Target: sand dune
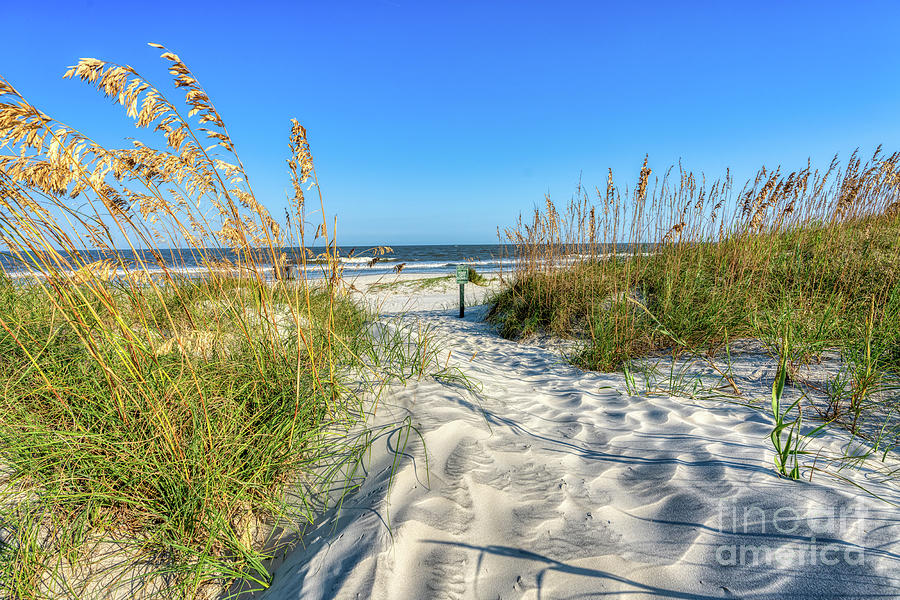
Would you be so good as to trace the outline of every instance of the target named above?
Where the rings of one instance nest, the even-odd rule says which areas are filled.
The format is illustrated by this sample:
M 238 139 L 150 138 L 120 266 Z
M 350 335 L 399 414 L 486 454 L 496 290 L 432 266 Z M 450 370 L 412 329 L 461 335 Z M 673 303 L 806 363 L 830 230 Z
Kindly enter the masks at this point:
M 537 599 L 613 597 L 683 598 L 896 597 L 900 592 L 900 509 L 860 492 L 853 481 L 900 504 L 899 491 L 871 470 L 843 470 L 844 481 L 822 475 L 807 483 L 781 480 L 772 469 L 771 418 L 759 410 L 722 401 L 626 394 L 623 375 L 583 372 L 570 366 L 552 349 L 500 339 L 483 320 L 487 307 L 470 308 L 464 320 L 454 316 L 455 287 L 450 284 L 415 295 L 386 292 L 373 299 L 385 313 L 400 312 L 433 325 L 454 362 L 483 386 L 478 393 L 429 381 L 398 388 L 382 400 L 375 423 L 388 424 L 411 416 L 425 444 L 412 435 L 391 478 L 400 429 L 382 436 L 376 444 L 364 484 L 345 504 L 341 514 L 328 513 L 274 574 L 273 585 L 261 596 L 271 600 L 298 598 L 388 598 L 394 600 L 433 598 Z M 764 393 L 772 373 L 750 363 L 741 366 Z M 830 434 L 815 445 L 838 453 L 847 436 Z M 469 287 L 474 297 L 487 290 Z

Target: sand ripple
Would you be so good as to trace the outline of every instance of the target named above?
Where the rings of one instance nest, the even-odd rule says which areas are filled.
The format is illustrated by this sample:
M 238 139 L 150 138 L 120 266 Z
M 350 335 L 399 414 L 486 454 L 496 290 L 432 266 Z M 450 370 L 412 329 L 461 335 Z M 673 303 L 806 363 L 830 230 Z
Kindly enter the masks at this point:
M 620 597 L 717 598 L 760 598 L 897 597 L 900 592 L 900 511 L 859 493 L 853 485 L 824 477 L 808 482 L 781 481 L 771 469 L 768 416 L 742 406 L 658 396 L 628 396 L 621 376 L 582 372 L 564 363 L 556 352 L 499 339 L 479 318 L 484 311 L 470 310 L 467 320 L 455 319 L 450 311 L 420 310 L 407 316 L 433 322 L 460 366 L 484 385 L 479 395 L 427 381 L 394 391 L 383 403 L 377 418 L 386 423 L 410 415 L 424 437 L 431 472 L 425 475 L 422 444 L 412 439 L 388 488 L 393 453 L 386 447 L 374 447 L 370 474 L 361 489 L 346 502 L 341 518 L 329 514 L 279 569 L 265 598 L 515 599 Z M 866 472 L 846 471 L 844 476 L 864 483 Z

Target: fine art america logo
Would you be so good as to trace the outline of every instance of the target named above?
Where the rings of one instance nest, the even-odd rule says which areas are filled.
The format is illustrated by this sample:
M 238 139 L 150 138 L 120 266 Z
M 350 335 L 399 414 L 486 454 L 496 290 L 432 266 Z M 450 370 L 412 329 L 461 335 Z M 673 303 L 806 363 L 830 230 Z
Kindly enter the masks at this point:
M 716 546 L 716 562 L 722 566 L 751 567 L 774 567 L 783 568 L 821 565 L 832 566 L 840 563 L 859 566 L 864 563 L 864 546 L 867 514 L 865 506 L 817 507 L 803 511 L 791 506 L 776 506 L 740 505 L 723 502 L 719 504 L 718 531 L 725 536 L 726 541 Z

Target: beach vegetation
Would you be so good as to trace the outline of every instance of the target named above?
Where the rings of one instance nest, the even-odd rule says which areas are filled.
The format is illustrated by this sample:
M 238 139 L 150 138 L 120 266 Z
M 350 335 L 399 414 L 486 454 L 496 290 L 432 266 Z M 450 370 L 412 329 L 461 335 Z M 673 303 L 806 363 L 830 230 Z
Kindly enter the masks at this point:
M 472 266 L 468 266 L 468 281 L 475 285 L 483 286 L 487 284 L 488 280 Z
M 788 383 L 804 391 L 808 405 L 826 421 L 844 426 L 858 436 L 873 436 L 873 428 L 862 428 L 863 414 L 882 415 L 895 398 L 900 362 L 900 154 L 883 154 L 880 147 L 868 161 L 854 153 L 843 163 L 836 158 L 821 172 L 810 165 L 795 171 L 763 168 L 738 189 L 729 173 L 714 182 L 676 165 L 655 177 L 646 158 L 633 188 L 617 186 L 610 170 L 606 187 L 589 190 L 580 185 L 570 202 L 560 208 L 549 198 L 526 219 L 522 217 L 500 236 L 515 264 L 505 286 L 494 298 L 489 317 L 504 337 L 516 339 L 539 333 L 578 340 L 581 348 L 568 358 L 582 368 L 606 371 L 626 369 L 629 386 L 635 388 L 636 365 L 664 354 L 694 359 L 717 371 L 736 397 L 742 394 L 721 364 L 735 340 L 757 340 L 770 345 L 775 357 L 785 321 L 791 330 L 791 343 L 784 370 Z M 840 374 L 826 384 L 827 393 L 816 393 L 801 376 L 802 367 L 819 364 L 825 351 L 838 352 L 843 366 Z M 897 427 L 893 421 L 887 428 L 876 428 L 884 445 L 896 445 Z
M 121 148 L 100 144 L 89 135 L 46 114 L 0 76 L 0 245 L 5 265 L 17 265 L 0 280 L 0 596 L 15 598 L 76 597 L 216 597 L 237 580 L 253 590 L 268 585 L 266 566 L 285 530 L 301 530 L 338 496 L 352 490 L 368 440 L 366 420 L 373 397 L 393 382 L 434 373 L 452 381 L 455 372 L 437 362 L 438 348 L 428 345 L 428 332 L 397 329 L 373 336 L 372 316 L 349 299 L 342 281 L 333 223 L 327 220 L 305 128 L 295 120 L 290 123 L 286 169 L 291 181 L 290 210 L 279 223 L 256 196 L 224 122 L 198 80 L 180 57 L 155 43 L 172 79 L 172 90 L 158 89 L 132 67 L 86 57 L 64 74 L 93 87 L 133 119 L 140 135 Z M 172 92 L 183 95 L 184 104 L 168 100 Z
M 372 292 L 394 291 L 399 292 L 413 292 L 439 288 L 444 285 L 451 283 L 452 275 L 404 279 L 397 279 L 393 281 L 378 282 L 371 285 L 366 290 Z

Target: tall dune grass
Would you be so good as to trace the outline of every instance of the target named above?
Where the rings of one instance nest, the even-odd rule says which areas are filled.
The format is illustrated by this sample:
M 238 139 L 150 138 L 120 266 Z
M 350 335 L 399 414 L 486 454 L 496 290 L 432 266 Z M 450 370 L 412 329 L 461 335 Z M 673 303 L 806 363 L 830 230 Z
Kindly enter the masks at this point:
M 137 126 L 160 134 L 159 148 L 135 139 L 127 148 L 109 148 L 41 111 L 0 76 L 0 247 L 29 269 L 28 278 L 0 276 L 0 568 L 0 595 L 7 597 L 211 597 L 235 578 L 265 584 L 265 532 L 282 517 L 313 519 L 318 490 L 358 458 L 365 439 L 353 437 L 365 389 L 353 372 L 371 368 L 373 350 L 364 313 L 341 295 L 333 224 L 326 220 L 305 129 L 292 120 L 287 165 L 293 191 L 287 225 L 279 225 L 255 195 L 224 122 L 193 73 L 177 55 L 154 43 L 185 102 L 179 107 L 130 66 L 84 58 L 64 74 L 92 86 L 121 107 Z M 212 269 L 203 276 L 184 277 L 180 268 L 161 260 L 165 248 Z M 295 248 L 299 281 L 287 281 L 285 248 Z M 328 276 L 316 286 L 306 281 L 308 259 Z M 327 247 L 323 255 L 311 258 L 303 249 L 315 242 Z M 309 211 L 305 195 L 315 189 L 315 207 Z
M 616 186 L 611 170 L 605 187 L 591 191 L 581 188 L 569 204 L 559 209 L 550 199 L 530 217 L 504 233 L 516 262 L 509 287 L 498 296 L 490 317 L 507 337 L 518 337 L 540 331 L 584 340 L 584 348 L 572 360 L 589 369 L 616 370 L 632 358 L 663 350 L 713 356 L 736 338 L 777 339 L 784 321 L 791 322 L 793 346 L 788 369 L 815 359 L 824 348 L 838 348 L 851 369 L 860 368 L 826 411 L 826 419 L 849 418 L 854 425 L 862 397 L 874 390 L 874 373 L 898 374 L 900 357 L 900 154 L 884 155 L 879 150 L 865 162 L 855 152 L 843 166 L 836 158 L 824 172 L 808 167 L 795 172 L 763 169 L 737 190 L 730 174 L 713 182 L 677 167 L 655 177 L 645 160 L 633 189 Z

